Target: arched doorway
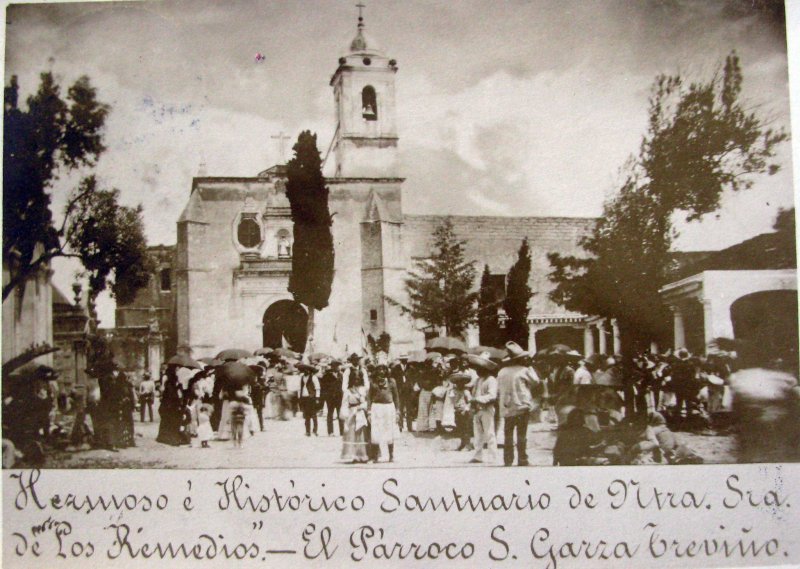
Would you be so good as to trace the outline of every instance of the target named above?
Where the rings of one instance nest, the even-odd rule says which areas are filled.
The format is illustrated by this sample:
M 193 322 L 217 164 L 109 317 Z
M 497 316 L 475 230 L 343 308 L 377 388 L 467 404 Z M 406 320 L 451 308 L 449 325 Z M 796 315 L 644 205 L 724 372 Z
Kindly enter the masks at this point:
M 292 300 L 279 300 L 269 306 L 263 315 L 263 346 L 274 348 L 284 346 L 284 338 L 289 348 L 302 353 L 305 349 L 307 338 L 307 332 L 308 314 L 302 305 Z
M 735 338 L 742 340 L 756 346 L 770 357 L 789 358 L 792 362 L 796 358 L 798 339 L 798 299 L 796 290 L 772 290 L 753 293 L 740 298 L 733 303 L 730 310 Z

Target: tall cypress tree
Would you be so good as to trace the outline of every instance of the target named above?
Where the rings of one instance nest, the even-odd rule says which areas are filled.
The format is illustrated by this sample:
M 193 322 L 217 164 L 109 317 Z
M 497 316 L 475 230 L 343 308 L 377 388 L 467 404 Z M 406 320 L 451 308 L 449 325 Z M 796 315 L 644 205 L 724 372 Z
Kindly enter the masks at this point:
M 479 340 L 481 345 L 490 346 L 496 346 L 500 341 L 498 334 L 497 309 L 497 301 L 495 294 L 490 285 L 490 273 L 488 264 L 485 264 L 480 283 L 478 307 Z
M 287 178 L 286 194 L 290 204 L 293 227 L 292 269 L 289 281 L 288 290 L 296 300 L 309 308 L 308 337 L 313 339 L 314 312 L 328 306 L 334 270 L 334 249 L 331 229 L 332 221 L 328 204 L 329 190 L 325 185 L 322 173 L 320 152 L 317 147 L 317 136 L 309 131 L 302 131 L 293 147 L 294 156 L 287 164 Z
M 528 239 L 524 238 L 520 247 L 517 260 L 510 270 L 507 279 L 507 288 L 504 308 L 508 316 L 507 327 L 508 338 L 523 346 L 528 344 L 529 329 L 527 321 L 528 313 L 528 302 L 532 296 L 532 292 L 528 283 L 531 269 L 531 260 Z

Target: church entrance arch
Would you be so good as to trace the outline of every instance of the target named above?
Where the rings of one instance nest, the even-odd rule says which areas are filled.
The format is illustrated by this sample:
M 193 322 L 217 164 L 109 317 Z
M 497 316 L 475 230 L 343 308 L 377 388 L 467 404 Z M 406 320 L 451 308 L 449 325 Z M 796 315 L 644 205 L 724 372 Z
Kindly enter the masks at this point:
M 263 317 L 263 346 L 273 348 L 281 347 L 285 345 L 295 351 L 302 353 L 305 349 L 307 338 L 308 313 L 302 305 L 292 300 L 279 300 L 270 305 L 266 310 Z
M 798 305 L 797 290 L 773 290 L 753 293 L 739 298 L 731 305 L 730 312 L 735 338 L 759 347 L 768 357 L 780 357 L 796 362 L 798 339 L 798 327 L 797 323 Z

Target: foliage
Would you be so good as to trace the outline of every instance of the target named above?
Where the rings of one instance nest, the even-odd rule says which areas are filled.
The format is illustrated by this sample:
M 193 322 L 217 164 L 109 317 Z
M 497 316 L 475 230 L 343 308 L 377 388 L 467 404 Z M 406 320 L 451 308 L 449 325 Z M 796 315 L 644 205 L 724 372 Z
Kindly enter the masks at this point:
M 529 285 L 529 280 L 531 268 L 531 259 L 529 243 L 526 237 L 522 242 L 518 254 L 518 258 L 509 271 L 507 278 L 506 297 L 504 303 L 504 308 L 508 317 L 506 328 L 509 339 L 523 346 L 528 345 L 529 330 L 527 321 L 528 313 L 528 304 L 533 294 Z
M 43 73 L 38 91 L 27 99 L 25 109 L 19 105 L 19 86 L 15 75 L 4 91 L 3 261 L 10 271 L 10 280 L 3 288 L 3 299 L 42 267 L 58 256 L 79 259 L 88 274 L 94 296 L 110 286 L 112 294 L 120 302 L 128 302 L 147 281 L 149 266 L 146 255 L 140 208 L 129 208 L 118 204 L 118 190 L 100 190 L 93 176 L 85 176 L 69 196 L 60 228 L 54 226 L 51 204 L 52 183 L 63 173 L 94 166 L 105 149 L 102 131 L 110 108 L 97 100 L 95 91 L 87 77 L 82 77 L 68 89 L 66 99 L 62 99 L 60 90 L 51 73 Z
M 386 332 L 382 332 L 377 338 L 369 334 L 367 337 L 370 354 L 377 355 L 380 351 L 388 354 L 391 346 L 391 335 Z
M 317 136 L 309 131 L 302 131 L 294 147 L 294 157 L 288 163 L 287 197 L 290 203 L 293 226 L 294 242 L 292 252 L 292 268 L 288 289 L 297 301 L 313 309 L 323 309 L 328 305 L 334 272 L 334 250 L 331 230 L 332 218 L 329 212 L 328 201 L 329 190 L 325 185 L 321 169 L 321 158 L 316 144 Z
M 580 242 L 589 258 L 550 254 L 549 258 L 553 269 L 549 277 L 557 285 L 550 295 L 553 300 L 571 310 L 618 319 L 625 353 L 665 335 L 667 319 L 658 291 L 668 280 L 673 268 L 669 252 L 677 233 L 672 223 L 677 213 L 691 222 L 718 209 L 722 194 L 752 188 L 754 174 L 775 174 L 780 166 L 772 162 L 777 145 L 788 138 L 783 131 L 769 128 L 766 121 L 744 107 L 740 99 L 742 78 L 738 57 L 733 53 L 726 58 L 723 69 L 707 81 L 689 83 L 681 76 L 658 76 L 651 90 L 648 127 L 637 157 L 630 159 L 623 170 L 623 181 L 619 193 L 607 202 L 593 232 Z
M 485 264 L 480 283 L 477 316 L 479 328 L 479 340 L 481 345 L 488 346 L 496 346 L 502 343 L 499 337 L 499 326 L 497 314 L 498 302 L 496 298 L 495 292 L 490 285 L 490 273 L 488 264 Z
M 405 287 L 409 300 L 409 305 L 405 306 L 393 299 L 386 299 L 391 303 L 413 318 L 422 320 L 432 326 L 443 327 L 448 335 L 459 336 L 463 334 L 468 326 L 476 320 L 477 312 L 476 303 L 480 294 L 472 291 L 476 275 L 475 263 L 464 261 L 464 246 L 465 242 L 456 238 L 451 220 L 447 217 L 433 232 L 433 250 L 430 258 L 416 261 L 415 268 L 405 282 Z

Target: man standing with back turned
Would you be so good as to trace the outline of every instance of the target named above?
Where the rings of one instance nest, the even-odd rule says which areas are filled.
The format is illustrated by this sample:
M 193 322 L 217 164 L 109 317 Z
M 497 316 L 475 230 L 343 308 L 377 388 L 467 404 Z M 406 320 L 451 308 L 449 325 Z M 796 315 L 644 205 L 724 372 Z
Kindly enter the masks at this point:
M 512 466 L 514 459 L 514 434 L 516 430 L 516 444 L 518 459 L 517 466 L 527 466 L 528 462 L 526 449 L 529 415 L 536 405 L 532 396 L 533 386 L 537 385 L 540 381 L 535 372 L 527 364 L 531 355 L 514 342 L 509 342 L 505 345 L 509 355 L 504 361 L 505 366 L 498 374 L 497 379 L 499 395 L 500 412 L 504 420 L 504 466 Z

